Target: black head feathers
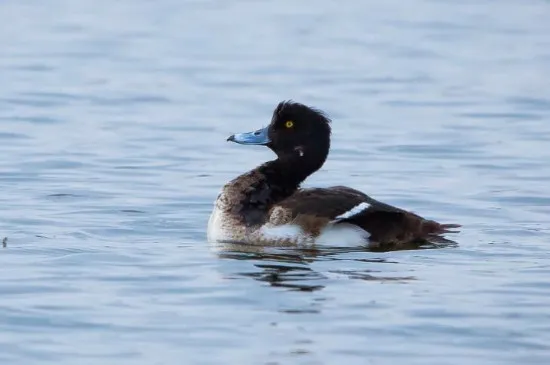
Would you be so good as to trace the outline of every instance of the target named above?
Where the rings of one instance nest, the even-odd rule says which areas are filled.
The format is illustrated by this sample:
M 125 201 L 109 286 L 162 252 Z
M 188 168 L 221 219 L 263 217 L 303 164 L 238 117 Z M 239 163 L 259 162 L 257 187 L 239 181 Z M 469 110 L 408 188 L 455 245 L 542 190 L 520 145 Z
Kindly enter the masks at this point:
M 307 106 L 301 103 L 295 102 L 291 100 L 283 101 L 278 104 L 273 113 L 271 124 L 273 126 L 279 123 L 285 123 L 289 120 L 296 122 L 296 121 L 300 124 L 299 126 L 304 128 L 307 127 L 313 129 L 314 128 L 318 128 L 330 134 L 331 130 L 330 124 L 331 122 L 330 118 L 322 111 L 313 107 Z
M 301 157 L 318 157 L 324 161 L 330 148 L 331 122 L 327 115 L 321 111 L 303 104 L 291 101 L 282 101 L 274 110 L 271 122 L 268 128 L 268 134 L 270 141 L 268 145 L 279 157 L 297 154 Z

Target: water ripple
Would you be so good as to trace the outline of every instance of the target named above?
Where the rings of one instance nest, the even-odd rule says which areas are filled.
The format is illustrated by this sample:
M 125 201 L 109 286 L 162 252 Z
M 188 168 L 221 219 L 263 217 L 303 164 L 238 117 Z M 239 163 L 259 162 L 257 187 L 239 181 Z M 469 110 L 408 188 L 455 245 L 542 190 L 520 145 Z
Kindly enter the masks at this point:
M 201 364 L 337 364 L 546 364 L 550 355 L 549 256 L 550 90 L 548 3 L 539 1 L 453 1 L 415 0 L 408 4 L 395 0 L 342 4 L 332 1 L 279 3 L 240 1 L 76 1 L 0 1 L 0 21 L 8 26 L 0 34 L 0 124 L 1 246 L 0 362 L 4 364 L 175 364 L 185 362 Z M 464 229 L 448 241 L 412 245 L 401 251 L 322 246 L 306 250 L 208 246 L 204 231 L 212 205 L 223 183 L 274 155 L 269 151 L 224 143 L 228 135 L 268 124 L 277 101 L 290 98 L 323 108 L 334 118 L 332 150 L 326 165 L 306 182 L 306 186 L 349 185 L 375 197 L 441 221 L 462 223 Z

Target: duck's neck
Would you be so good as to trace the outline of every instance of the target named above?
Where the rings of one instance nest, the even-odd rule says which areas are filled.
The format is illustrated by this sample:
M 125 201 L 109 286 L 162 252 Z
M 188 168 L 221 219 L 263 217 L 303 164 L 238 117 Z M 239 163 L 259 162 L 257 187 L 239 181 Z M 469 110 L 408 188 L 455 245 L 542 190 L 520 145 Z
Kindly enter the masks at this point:
M 309 176 L 319 169 L 324 161 L 316 163 L 306 158 L 301 157 L 297 155 L 293 155 L 288 157 L 284 156 L 272 161 L 266 162 L 257 169 L 265 176 L 266 182 L 273 188 L 288 191 L 292 194 L 308 176 Z
M 273 205 L 290 196 L 297 190 L 302 182 L 310 175 L 321 167 L 325 159 L 311 160 L 297 154 L 296 156 L 284 156 L 272 161 L 267 162 L 231 181 L 225 186 L 222 201 L 227 203 L 226 208 L 232 210 L 240 217 L 244 219 L 247 225 L 261 224 L 265 220 L 265 215 Z

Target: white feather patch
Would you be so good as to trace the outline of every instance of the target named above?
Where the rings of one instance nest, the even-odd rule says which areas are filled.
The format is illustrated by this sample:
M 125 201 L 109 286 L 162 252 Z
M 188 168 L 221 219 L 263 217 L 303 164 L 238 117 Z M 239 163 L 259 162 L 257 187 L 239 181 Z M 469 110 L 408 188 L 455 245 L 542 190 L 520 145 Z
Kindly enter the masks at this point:
M 286 224 L 278 226 L 265 225 L 260 228 L 260 234 L 262 238 L 275 241 L 280 240 L 299 240 L 303 236 L 303 232 L 301 227 L 297 225 L 291 224 Z
M 351 247 L 368 244 L 370 234 L 366 231 L 357 226 L 347 223 L 343 223 L 338 225 L 330 225 L 324 228 L 315 240 L 315 244 L 335 246 L 338 247 Z
M 259 231 L 261 238 L 273 242 L 290 241 L 299 246 L 315 244 L 335 246 L 346 247 L 368 244 L 369 233 L 357 226 L 350 224 L 344 223 L 337 225 L 329 225 L 322 229 L 319 235 L 314 239 L 306 234 L 304 232 L 300 226 L 293 224 L 287 224 L 279 226 L 273 226 L 269 225 L 261 227 Z
M 362 202 L 346 212 L 335 217 L 333 221 L 331 222 L 336 222 L 342 220 L 347 219 L 362 212 L 370 207 L 370 203 Z

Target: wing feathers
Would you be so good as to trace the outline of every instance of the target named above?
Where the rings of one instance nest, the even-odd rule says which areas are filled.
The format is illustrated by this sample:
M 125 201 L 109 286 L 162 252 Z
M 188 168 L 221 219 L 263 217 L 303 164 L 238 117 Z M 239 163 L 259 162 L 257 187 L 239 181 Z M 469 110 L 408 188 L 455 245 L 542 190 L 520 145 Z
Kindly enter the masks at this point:
M 305 232 L 316 235 L 328 224 L 338 224 L 347 223 L 355 225 L 368 232 L 372 241 L 387 243 L 402 243 L 414 240 L 424 239 L 430 236 L 456 232 L 451 229 L 461 227 L 456 224 L 443 224 L 430 220 L 425 219 L 415 214 L 378 201 L 357 190 L 341 186 L 329 188 L 301 189 L 272 208 L 269 221 L 274 223 L 276 217 L 284 216 L 286 223 L 292 221 L 302 226 Z
M 360 203 L 349 210 L 335 217 L 331 222 L 331 223 L 335 223 L 340 221 L 343 220 L 351 218 L 356 215 L 361 213 L 372 206 L 368 203 L 366 202 L 362 202 Z

